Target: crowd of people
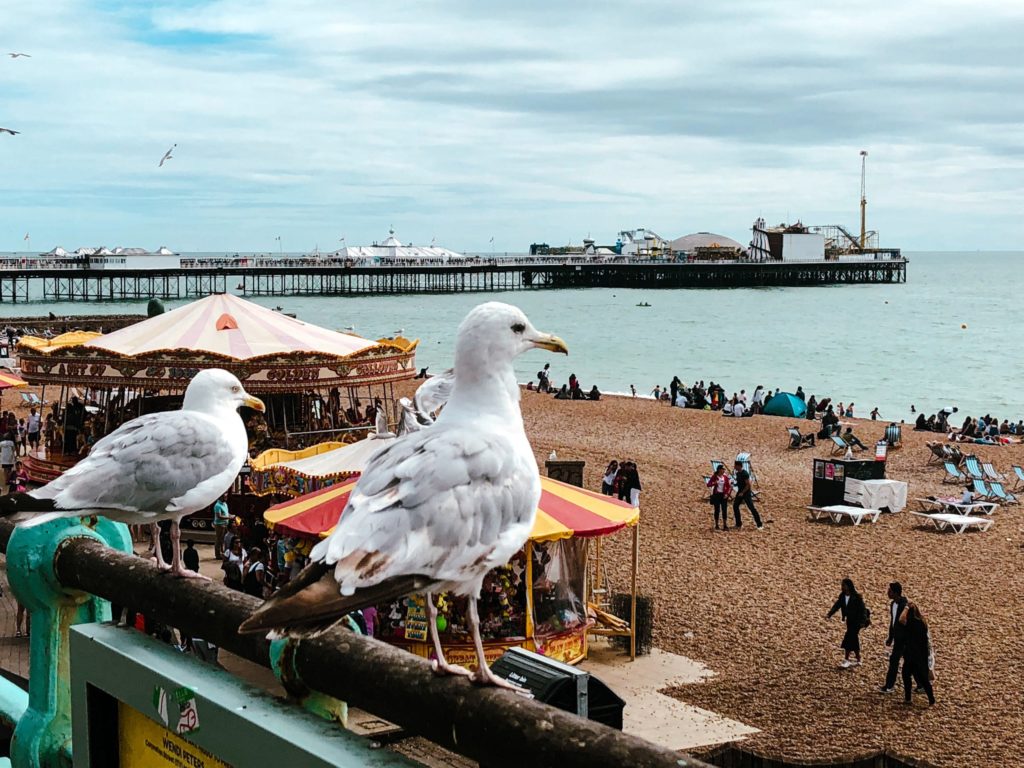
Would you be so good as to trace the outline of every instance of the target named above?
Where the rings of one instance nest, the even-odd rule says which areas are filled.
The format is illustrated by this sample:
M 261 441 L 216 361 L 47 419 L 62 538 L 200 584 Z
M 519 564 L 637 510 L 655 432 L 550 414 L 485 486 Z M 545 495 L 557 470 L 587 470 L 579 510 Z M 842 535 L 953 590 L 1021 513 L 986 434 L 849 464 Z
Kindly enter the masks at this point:
M 949 418 L 959 410 L 955 408 L 948 408 L 925 417 L 923 413 L 919 413 L 914 426 L 915 431 L 926 431 L 944 433 L 949 441 L 992 445 L 1009 442 L 1015 437 L 1024 437 L 1024 420 L 1020 420 L 1015 424 L 1006 419 L 1000 422 L 998 418 L 987 414 L 981 417 L 966 416 L 959 428 L 950 426 Z
M 543 368 L 537 372 L 537 382 L 536 387 L 531 380 L 527 385 L 527 389 L 547 394 L 554 392 L 554 399 L 563 400 L 585 400 L 596 401 L 601 399 L 601 393 L 595 384 L 590 390 L 584 391 L 575 373 L 570 374 L 568 381 L 559 388 L 550 379 L 550 364 L 545 364 Z
M 887 591 L 889 606 L 887 619 L 888 631 L 885 645 L 891 649 L 884 683 L 880 687 L 880 692 L 886 694 L 894 692 L 898 676 L 902 676 L 905 704 L 912 704 L 912 695 L 915 691 L 927 694 L 929 705 L 936 704 L 933 688 L 935 659 L 928 622 L 918 605 L 904 596 L 901 582 L 891 582 Z M 847 625 L 840 647 L 844 652 L 844 660 L 839 665 L 846 670 L 862 664 L 860 632 L 871 625 L 871 615 L 863 597 L 856 589 L 851 578 L 844 578 L 841 583 L 841 592 L 826 616 L 826 620 L 839 612 Z

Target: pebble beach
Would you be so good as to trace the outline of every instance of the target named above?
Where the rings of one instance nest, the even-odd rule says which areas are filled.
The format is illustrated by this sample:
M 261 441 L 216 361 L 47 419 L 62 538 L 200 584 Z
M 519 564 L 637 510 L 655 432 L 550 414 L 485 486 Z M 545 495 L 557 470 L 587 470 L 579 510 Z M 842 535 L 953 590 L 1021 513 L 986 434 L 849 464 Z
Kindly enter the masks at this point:
M 560 459 L 585 459 L 585 486 L 597 490 L 609 459 L 635 459 L 641 475 L 640 592 L 654 599 L 654 646 L 701 662 L 716 672 L 708 681 L 663 691 L 674 698 L 742 722 L 761 731 L 742 742 L 743 748 L 768 757 L 793 761 L 831 761 L 887 751 L 934 765 L 1004 766 L 1016 764 L 1024 747 L 1024 637 L 1022 553 L 1023 507 L 1000 507 L 988 533 L 937 533 L 907 511 L 856 527 L 808 520 L 813 458 L 829 455 L 831 443 L 801 450 L 789 450 L 786 427 L 796 423 L 805 432 L 811 422 L 778 417 L 724 418 L 720 413 L 676 408 L 645 398 L 605 397 L 600 401 L 556 401 L 550 396 L 524 390 L 521 410 L 540 467 L 554 449 Z M 936 657 L 936 707 L 928 708 L 921 694 L 905 708 L 899 681 L 895 694 L 879 694 L 886 670 L 886 587 L 893 580 L 901 581 L 909 598 L 919 603 L 930 622 Z M 750 451 L 759 483 L 765 529 L 757 532 L 747 516 L 742 530 L 716 531 L 701 479 L 715 458 L 730 462 L 739 451 Z M 909 482 L 908 498 L 959 492 L 958 486 L 942 485 L 942 469 L 928 464 L 927 441 L 942 437 L 903 426 L 903 447 L 888 454 L 887 477 Z M 873 626 L 861 632 L 864 666 L 851 670 L 840 669 L 843 624 L 838 616 L 824 620 L 846 576 L 852 578 L 874 616 Z M 628 588 L 630 535 L 622 533 L 605 539 L 604 560 L 613 590 Z M 1024 463 L 1024 444 L 968 447 L 1008 475 L 1011 465 Z M 868 445 L 881 437 L 888 422 L 853 419 L 854 431 Z M 24 416 L 17 391 L 4 391 L 1 406 Z M 396 392 L 408 395 L 419 382 L 406 382 Z
M 597 490 L 609 459 L 635 459 L 642 479 L 640 586 L 655 602 L 654 646 L 704 662 L 717 673 L 709 681 L 666 691 L 669 695 L 760 729 L 742 747 L 775 759 L 831 761 L 885 750 L 936 765 L 1002 766 L 1016 764 L 1024 747 L 1024 702 L 1019 683 L 1024 677 L 1022 507 L 1000 507 L 988 533 L 939 533 L 921 526 L 922 520 L 904 511 L 858 527 L 808 521 L 813 458 L 828 455 L 831 444 L 800 450 L 789 450 L 786 427 L 797 422 L 779 417 L 723 418 L 720 413 L 678 409 L 646 399 L 605 398 L 598 402 L 562 401 L 524 391 L 522 411 L 540 467 L 553 449 L 561 459 L 585 459 L 585 485 Z M 905 708 L 899 682 L 895 694 L 881 694 L 889 652 L 885 647 L 888 582 L 901 581 L 906 595 L 919 603 L 930 623 L 936 657 L 936 707 L 928 708 L 921 694 Z M 762 494 L 763 531 L 756 531 L 748 517 L 741 531 L 716 532 L 701 482 L 713 459 L 731 460 L 738 451 L 750 451 Z M 958 486 L 942 485 L 942 467 L 929 466 L 926 442 L 942 436 L 903 429 L 903 447 L 890 452 L 886 477 L 909 482 L 908 498 L 960 492 Z M 843 625 L 838 616 L 824 620 L 846 576 L 852 578 L 874 616 L 873 626 L 862 631 L 863 667 L 840 670 Z M 609 575 L 620 590 L 628 586 L 629 536 L 620 534 L 607 542 Z M 1024 445 L 968 447 L 1005 473 L 1024 460 Z M 888 422 L 853 420 L 855 433 L 868 445 L 881 437 Z

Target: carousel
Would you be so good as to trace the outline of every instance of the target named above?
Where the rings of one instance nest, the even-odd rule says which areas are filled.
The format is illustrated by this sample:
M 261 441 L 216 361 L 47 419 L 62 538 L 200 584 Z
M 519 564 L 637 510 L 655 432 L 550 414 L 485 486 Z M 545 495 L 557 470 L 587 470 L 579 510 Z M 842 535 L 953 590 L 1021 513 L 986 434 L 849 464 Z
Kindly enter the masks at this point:
M 479 604 L 486 657 L 493 662 L 511 647 L 523 647 L 571 665 L 586 657 L 590 635 L 627 637 L 631 658 L 635 658 L 635 620 L 639 510 L 622 501 L 542 476 L 542 493 L 533 530 L 523 550 L 508 564 L 491 572 L 485 580 Z M 372 438 L 316 455 L 295 458 L 275 465 L 267 455 L 253 475 L 263 475 L 262 491 L 295 497 L 270 507 L 264 514 L 266 525 L 290 540 L 298 553 L 308 553 L 311 542 L 330 535 L 337 524 L 368 457 L 390 438 Z M 621 619 L 603 611 L 601 596 L 606 592 L 593 588 L 600 580 L 600 540 L 629 526 L 632 530 L 631 621 Z M 374 636 L 424 657 L 429 657 L 426 608 L 422 594 L 375 607 Z M 448 661 L 470 667 L 477 663 L 465 620 L 466 600 L 439 595 L 438 631 Z
M 24 337 L 18 347 L 22 375 L 29 384 L 43 386 L 41 401 L 52 396 L 45 432 L 46 448 L 29 457 L 25 464 L 34 480 L 46 481 L 75 463 L 95 441 L 129 419 L 147 413 L 178 408 L 189 381 L 200 370 L 220 367 L 233 373 L 268 405 L 265 417 L 243 412 L 255 449 L 300 447 L 329 440 L 350 441 L 362 437 L 381 411 L 392 421 L 395 417 L 394 382 L 414 378 L 416 342 L 401 338 L 372 340 L 315 326 L 228 294 L 215 294 L 108 334 L 74 332 L 50 339 Z

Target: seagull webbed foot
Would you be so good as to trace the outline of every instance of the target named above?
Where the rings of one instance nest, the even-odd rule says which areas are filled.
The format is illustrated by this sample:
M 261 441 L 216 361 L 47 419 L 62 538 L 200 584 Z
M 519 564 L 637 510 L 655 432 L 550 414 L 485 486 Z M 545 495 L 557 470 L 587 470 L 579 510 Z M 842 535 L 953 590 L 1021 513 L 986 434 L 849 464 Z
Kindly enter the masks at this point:
M 174 568 L 169 567 L 172 575 L 177 578 L 190 579 L 197 579 L 201 580 L 212 581 L 212 579 L 205 575 L 180 566 Z
M 431 668 L 435 675 L 440 676 L 451 675 L 472 678 L 474 673 L 462 666 L 449 663 L 445 661 L 441 661 L 435 658 L 430 660 Z

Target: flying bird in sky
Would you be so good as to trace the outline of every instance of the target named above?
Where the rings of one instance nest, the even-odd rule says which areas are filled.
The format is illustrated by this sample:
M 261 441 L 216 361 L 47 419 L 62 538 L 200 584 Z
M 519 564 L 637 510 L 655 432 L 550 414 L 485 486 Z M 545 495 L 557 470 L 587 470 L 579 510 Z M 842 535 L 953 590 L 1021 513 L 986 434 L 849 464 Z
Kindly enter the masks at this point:
M 18 135 L 21 131 L 16 131 L 8 128 L 0 127 L 0 134 L 6 133 L 12 135 Z
M 8 56 L 13 59 L 20 57 L 31 57 L 31 55 L 26 53 L 16 52 L 8 53 Z
M 20 526 L 32 526 L 60 518 L 90 517 L 98 515 L 129 524 L 151 524 L 158 567 L 181 577 L 206 578 L 184 567 L 180 550 L 180 519 L 213 504 L 234 482 L 248 454 L 248 437 L 237 408 L 244 405 L 263 412 L 263 402 L 247 393 L 234 375 L 222 369 L 206 369 L 196 374 L 186 389 L 181 410 L 147 414 L 127 422 L 95 444 L 88 455 L 49 484 L 29 492 L 0 496 L 0 515 L 16 515 Z M 162 558 L 158 521 L 171 519 L 172 562 L 169 567 Z
M 167 160 L 173 159 L 172 152 L 176 148 L 177 144 L 175 143 L 164 155 L 159 162 L 158 167 L 162 167 Z
M 311 564 L 240 626 L 240 633 L 315 629 L 356 610 L 415 593 L 426 592 L 427 624 L 433 646 L 435 672 L 470 676 L 475 682 L 515 688 L 490 671 L 481 641 L 477 603 L 485 575 L 521 550 L 532 531 L 541 490 L 537 463 L 523 426 L 513 359 L 532 348 L 567 353 L 563 340 L 535 329 L 521 309 L 491 301 L 474 308 L 458 329 L 452 390 L 446 406 L 432 425 L 400 436 L 374 454 L 352 492 L 334 532 L 311 551 Z M 448 591 L 469 598 L 467 617 L 479 664 L 473 672 L 446 662 L 437 631 L 437 610 L 431 594 Z

